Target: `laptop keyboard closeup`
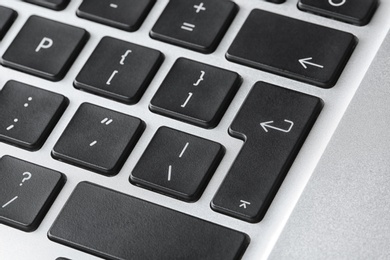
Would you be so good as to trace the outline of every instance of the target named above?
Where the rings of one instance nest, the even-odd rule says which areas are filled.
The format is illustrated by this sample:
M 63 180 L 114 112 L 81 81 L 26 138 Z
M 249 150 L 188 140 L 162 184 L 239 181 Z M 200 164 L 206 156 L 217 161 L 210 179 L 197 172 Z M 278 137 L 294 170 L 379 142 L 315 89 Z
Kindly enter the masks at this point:
M 266 257 L 291 209 L 287 194 L 293 194 L 295 202 L 301 193 L 292 189 L 293 180 L 308 177 L 348 104 L 341 98 L 351 97 L 358 86 L 358 76 L 370 65 L 356 66 L 368 55 L 372 58 L 381 41 L 371 39 L 373 47 L 368 53 L 368 26 L 379 27 L 376 16 L 383 16 L 377 1 L 319 0 L 256 1 L 252 0 L 33 0 L 25 1 L 5 0 L 0 3 L 0 217 L 0 259 L 23 259 L 29 256 L 33 259 L 241 259 L 261 259 Z M 2 247 L 8 236 L 13 246 Z M 27 245 L 26 252 L 18 252 L 21 245 Z

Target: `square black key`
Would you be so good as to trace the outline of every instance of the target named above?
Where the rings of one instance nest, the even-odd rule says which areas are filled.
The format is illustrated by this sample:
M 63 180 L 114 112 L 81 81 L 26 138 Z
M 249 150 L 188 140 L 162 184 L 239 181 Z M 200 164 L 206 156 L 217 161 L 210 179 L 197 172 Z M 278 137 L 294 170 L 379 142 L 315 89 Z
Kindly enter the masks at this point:
M 85 30 L 69 25 L 36 16 L 31 16 L 27 21 L 12 43 L 3 56 L 1 62 L 3 65 L 50 80 L 55 81 L 61 80 L 65 75 L 71 65 L 83 47 L 89 36 Z
M 17 16 L 17 12 L 9 8 L 2 6 L 0 6 L 0 40 L 2 40 L 2 39 L 16 18 Z
M 84 0 L 77 11 L 77 15 L 82 18 L 88 19 L 96 22 L 104 24 L 124 30 L 129 31 L 136 31 L 140 26 L 154 4 L 156 0 L 98 0 L 100 1 L 92 0 Z
M 175 0 L 170 0 L 162 14 L 150 32 L 150 36 L 156 39 L 204 53 L 212 53 L 216 48 L 237 12 L 238 8 L 236 4 L 227 0 Z
M 139 100 L 161 64 L 163 60 L 163 54 L 156 50 L 130 43 L 109 37 L 104 37 L 98 45 L 77 77 L 74 83 L 75 87 L 84 90 L 110 98 L 128 104 L 134 104 Z
M 56 159 L 106 175 L 113 175 L 119 172 L 121 167 L 135 145 L 144 129 L 144 123 L 140 119 L 88 103 L 83 103 L 79 108 L 54 147 L 52 151 L 52 156 Z
M 59 94 L 41 89 L 15 81 L 8 81 L 0 92 L 0 141 L 6 142 L 29 150 L 36 150 L 40 148 L 59 119 L 67 106 L 68 102 L 67 98 Z
M 160 192 L 187 201 L 193 201 L 199 198 L 204 189 L 223 156 L 224 152 L 224 147 L 217 143 L 195 136 L 166 127 L 161 127 L 156 133 L 146 150 L 132 172 L 130 179 L 131 182 L 144 187 L 159 191 Z
M 3 156 L 0 160 L 0 222 L 25 231 L 32 231 L 36 229 L 64 184 L 66 179 L 62 173 L 49 169 L 9 156 Z
M 209 65 L 190 60 L 183 58 L 179 58 L 175 63 L 150 103 L 150 109 L 154 112 L 207 128 L 215 127 L 218 123 L 223 115 L 239 87 L 241 82 L 241 78 L 237 73 Z

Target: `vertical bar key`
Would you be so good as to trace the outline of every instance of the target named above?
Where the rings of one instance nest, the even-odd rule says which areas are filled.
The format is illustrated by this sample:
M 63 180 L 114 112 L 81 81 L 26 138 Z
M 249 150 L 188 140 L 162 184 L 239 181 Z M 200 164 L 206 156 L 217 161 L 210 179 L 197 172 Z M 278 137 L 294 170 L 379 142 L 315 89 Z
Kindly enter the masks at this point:
M 268 208 L 294 159 L 322 108 L 322 101 L 318 98 L 258 81 L 254 86 L 233 122 L 229 129 L 230 134 L 245 141 L 245 144 L 211 203 L 211 207 L 216 211 L 250 222 L 259 222 L 264 216 Z

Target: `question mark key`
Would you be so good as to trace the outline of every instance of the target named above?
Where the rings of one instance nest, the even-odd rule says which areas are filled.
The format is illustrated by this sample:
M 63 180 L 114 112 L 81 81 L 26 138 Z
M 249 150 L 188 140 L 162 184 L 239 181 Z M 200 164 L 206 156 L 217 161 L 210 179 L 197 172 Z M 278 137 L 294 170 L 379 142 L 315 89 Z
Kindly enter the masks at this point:
M 59 172 L 7 155 L 0 158 L 0 223 L 25 231 L 30 232 L 36 230 L 65 183 L 65 175 Z

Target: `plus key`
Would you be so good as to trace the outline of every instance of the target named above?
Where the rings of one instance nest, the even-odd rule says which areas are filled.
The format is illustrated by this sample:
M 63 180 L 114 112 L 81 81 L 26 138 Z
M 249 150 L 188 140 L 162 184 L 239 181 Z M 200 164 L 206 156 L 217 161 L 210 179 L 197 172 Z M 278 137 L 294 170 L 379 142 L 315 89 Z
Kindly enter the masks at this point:
M 259 82 L 254 86 L 229 129 L 229 133 L 234 137 L 244 140 L 245 144 L 228 173 L 211 204 L 213 210 L 250 222 L 258 222 L 263 218 L 286 174 L 316 119 L 322 107 L 322 101 L 318 98 L 262 82 Z
M 233 19 L 238 9 L 234 2 L 222 0 L 189 0 L 185 1 L 179 0 L 170 0 L 164 11 L 151 31 L 150 34 L 152 38 L 204 53 L 210 53 L 214 51 L 225 32 Z

